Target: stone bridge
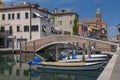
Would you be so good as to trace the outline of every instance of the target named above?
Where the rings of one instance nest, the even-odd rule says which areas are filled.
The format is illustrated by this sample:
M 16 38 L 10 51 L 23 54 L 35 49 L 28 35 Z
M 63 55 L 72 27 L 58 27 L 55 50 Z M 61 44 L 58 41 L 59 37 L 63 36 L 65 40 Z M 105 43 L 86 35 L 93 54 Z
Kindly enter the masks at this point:
M 49 46 L 53 44 L 62 43 L 73 43 L 77 42 L 80 44 L 77 46 L 82 46 L 83 43 L 85 43 L 86 48 L 87 48 L 89 44 L 89 42 L 94 43 L 95 43 L 95 49 L 99 51 L 114 52 L 118 51 L 117 50 L 118 44 L 112 43 L 110 42 L 97 40 L 83 37 L 79 36 L 67 35 L 53 35 L 51 36 L 50 36 L 36 40 L 31 41 L 23 43 L 22 42 L 21 49 L 22 51 L 31 52 L 35 52 L 45 47 Z

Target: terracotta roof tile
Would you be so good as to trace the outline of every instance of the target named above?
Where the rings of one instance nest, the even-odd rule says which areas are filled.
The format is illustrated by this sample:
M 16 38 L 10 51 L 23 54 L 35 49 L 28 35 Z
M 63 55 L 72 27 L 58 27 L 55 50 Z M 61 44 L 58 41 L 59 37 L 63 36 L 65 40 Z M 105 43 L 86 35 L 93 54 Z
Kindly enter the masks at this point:
M 90 18 L 88 19 L 83 19 L 79 20 L 79 23 L 86 23 L 84 24 L 96 23 L 97 22 L 97 18 Z

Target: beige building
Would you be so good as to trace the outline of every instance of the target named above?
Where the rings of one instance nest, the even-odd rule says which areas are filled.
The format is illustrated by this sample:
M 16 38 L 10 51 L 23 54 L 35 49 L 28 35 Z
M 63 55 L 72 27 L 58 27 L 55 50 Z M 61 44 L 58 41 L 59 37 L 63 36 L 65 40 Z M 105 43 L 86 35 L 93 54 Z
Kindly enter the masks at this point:
M 14 47 L 18 48 L 20 44 L 20 42 L 28 41 L 32 40 L 39 39 L 42 37 L 48 36 L 52 34 L 51 28 L 53 25 L 53 24 L 50 20 L 49 18 L 53 16 L 46 8 L 40 8 L 38 4 L 34 4 L 26 3 L 26 2 L 18 5 L 14 5 L 16 6 L 12 5 L 8 6 L 9 7 L 0 8 L 0 47 L 12 47 L 14 42 Z
M 0 0 L 0 8 L 5 8 L 5 4 Z
M 55 8 L 52 13 L 54 16 L 55 27 L 58 28 L 64 32 L 68 32 L 69 32 L 71 35 L 73 31 L 74 19 L 77 18 L 78 20 L 78 14 L 74 12 L 69 12 L 64 9 L 63 10 L 59 12 L 57 9 L 58 8 Z M 66 33 L 62 33 L 64 34 Z

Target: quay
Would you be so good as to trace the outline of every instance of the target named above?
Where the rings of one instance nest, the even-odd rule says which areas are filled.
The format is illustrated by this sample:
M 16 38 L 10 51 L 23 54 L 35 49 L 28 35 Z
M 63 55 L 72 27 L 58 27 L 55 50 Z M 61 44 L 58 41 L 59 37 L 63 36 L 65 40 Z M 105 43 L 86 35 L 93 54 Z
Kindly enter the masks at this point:
M 111 59 L 108 63 L 107 65 L 101 74 L 98 78 L 97 80 L 120 80 L 120 48 L 118 52 L 111 53 L 110 51 L 108 54 L 113 54 L 112 58 Z
M 20 50 L 19 49 L 7 48 L 0 48 L 0 55 L 5 54 L 3 55 L 12 54 L 19 54 Z

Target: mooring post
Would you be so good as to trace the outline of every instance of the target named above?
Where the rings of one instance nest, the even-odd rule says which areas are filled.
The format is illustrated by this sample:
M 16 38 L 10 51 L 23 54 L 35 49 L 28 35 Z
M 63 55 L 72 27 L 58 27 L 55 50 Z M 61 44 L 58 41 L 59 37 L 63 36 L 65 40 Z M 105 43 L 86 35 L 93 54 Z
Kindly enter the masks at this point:
M 12 52 L 14 55 L 14 41 L 12 41 Z
M 27 41 L 25 41 L 25 52 L 27 51 Z M 25 56 L 26 62 L 27 60 L 27 53 L 25 53 Z
M 91 43 L 89 41 L 88 46 L 88 48 L 87 53 L 89 58 L 91 58 Z
M 56 43 L 56 62 L 58 62 L 58 47 Z
M 20 69 L 22 65 L 21 61 L 22 63 L 21 59 L 22 61 L 21 57 L 22 59 L 22 53 L 21 44 L 21 40 L 20 43 Z
M 33 48 L 34 52 L 33 50 L 34 56 L 35 58 L 35 40 L 33 43 L 33 46 L 34 44 Z
M 82 46 L 82 61 L 85 62 L 85 50 L 86 52 L 85 47 L 85 43 L 83 43 Z

